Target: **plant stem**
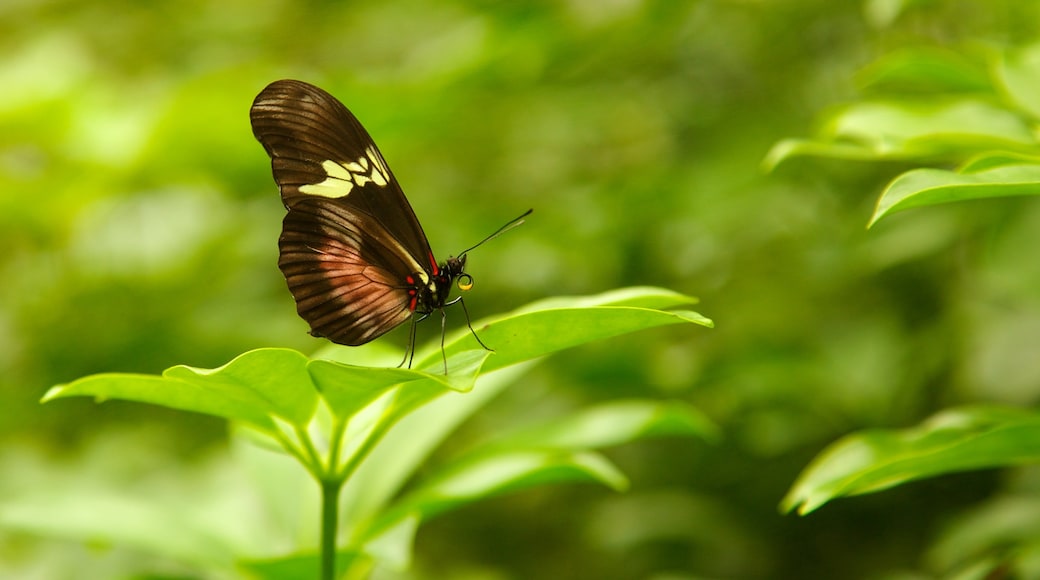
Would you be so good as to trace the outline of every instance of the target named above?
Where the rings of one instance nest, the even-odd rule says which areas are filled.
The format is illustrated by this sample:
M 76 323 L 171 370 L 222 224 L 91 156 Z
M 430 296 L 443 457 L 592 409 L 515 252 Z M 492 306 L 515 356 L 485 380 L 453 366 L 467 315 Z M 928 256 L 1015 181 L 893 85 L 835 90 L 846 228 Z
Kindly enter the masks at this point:
M 340 492 L 343 484 L 343 480 L 334 476 L 321 480 L 322 494 L 322 521 L 321 544 L 321 580 L 335 580 L 336 574 L 336 563 L 339 499 Z

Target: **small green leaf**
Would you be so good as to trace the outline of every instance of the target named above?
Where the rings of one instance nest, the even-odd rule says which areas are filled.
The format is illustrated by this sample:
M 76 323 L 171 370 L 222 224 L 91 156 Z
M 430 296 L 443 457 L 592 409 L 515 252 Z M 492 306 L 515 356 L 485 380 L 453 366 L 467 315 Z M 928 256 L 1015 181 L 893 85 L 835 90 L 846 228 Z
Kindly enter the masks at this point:
M 824 450 L 801 475 L 780 505 L 784 511 L 798 510 L 799 514 L 806 514 L 835 498 L 869 493 L 885 489 L 910 481 L 952 472 L 1036 463 L 1040 458 L 1040 414 L 1021 409 L 1009 408 L 979 407 L 946 411 L 935 416 L 918 427 L 904 430 L 872 430 L 846 437 Z
M 868 224 L 868 228 L 887 215 L 910 208 L 961 201 L 999 197 L 1040 194 L 1040 164 L 1001 165 L 992 169 L 967 174 L 935 169 L 919 169 L 904 173 L 891 182 L 879 199 L 873 215 Z

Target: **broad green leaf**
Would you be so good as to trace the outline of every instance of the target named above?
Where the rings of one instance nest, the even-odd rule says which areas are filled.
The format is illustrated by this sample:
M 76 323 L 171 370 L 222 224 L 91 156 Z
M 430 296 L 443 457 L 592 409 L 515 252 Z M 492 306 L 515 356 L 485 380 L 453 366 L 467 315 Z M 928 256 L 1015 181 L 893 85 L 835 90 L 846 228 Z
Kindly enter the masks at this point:
M 264 431 L 275 431 L 275 424 L 263 408 L 250 401 L 236 400 L 196 385 L 173 379 L 152 375 L 121 373 L 104 373 L 80 378 L 70 383 L 50 388 L 41 401 L 48 402 L 59 398 L 75 396 L 92 396 L 99 402 L 111 399 L 118 399 L 159 405 L 181 410 L 194 412 L 247 422 Z
M 1040 194 L 1040 164 L 1017 164 L 999 166 L 992 169 L 967 174 L 935 169 L 919 169 L 904 173 L 891 182 L 879 199 L 868 227 L 890 214 L 910 208 L 954 202 L 998 197 Z
M 305 425 L 313 415 L 319 399 L 311 381 L 307 379 L 308 359 L 299 352 L 290 349 L 268 348 L 246 352 L 223 366 L 215 369 L 202 369 L 179 365 L 166 370 L 162 376 L 196 385 L 209 391 L 227 393 L 230 397 L 241 400 L 257 401 L 261 407 L 295 425 Z
M 713 325 L 712 321 L 695 312 L 659 310 L 694 303 L 697 299 L 658 288 L 639 287 L 619 290 L 593 296 L 561 297 L 537 302 L 492 321 L 482 321 L 474 326 L 483 341 L 496 351 L 483 365 L 484 371 L 500 368 L 593 341 L 660 326 L 687 322 L 709 327 Z M 471 350 L 480 347 L 466 328 L 456 332 L 446 341 L 445 350 L 449 355 L 464 350 Z M 420 367 L 429 368 L 440 356 L 440 352 L 430 352 L 421 359 Z
M 303 425 L 308 421 L 317 402 L 317 395 L 306 368 L 307 359 L 300 353 L 285 349 L 258 349 L 243 354 L 222 367 L 210 370 L 179 366 L 168 369 L 162 376 L 115 373 L 94 375 L 52 388 L 43 398 L 44 402 L 67 396 L 92 396 L 101 401 L 113 398 L 154 404 L 248 422 L 266 433 L 277 429 L 271 416 L 278 416 L 297 425 Z
M 1008 408 L 978 407 L 946 411 L 935 416 L 918 427 L 904 430 L 872 430 L 846 437 L 824 450 L 801 475 L 781 504 L 783 511 L 797 510 L 801 514 L 805 514 L 836 498 L 864 494 L 886 489 L 910 481 L 953 472 L 1036 463 L 1040 458 L 1040 414 L 1020 409 Z
M 446 375 L 401 368 L 372 368 L 321 360 L 311 361 L 308 367 L 315 385 L 336 414 L 345 418 L 352 416 L 380 396 L 395 387 L 405 385 L 411 390 L 421 390 L 419 384 L 425 385 L 425 391 L 435 395 L 448 391 L 458 391 L 465 392 L 471 390 L 477 374 L 489 353 L 482 349 L 457 353 L 448 361 L 451 374 Z

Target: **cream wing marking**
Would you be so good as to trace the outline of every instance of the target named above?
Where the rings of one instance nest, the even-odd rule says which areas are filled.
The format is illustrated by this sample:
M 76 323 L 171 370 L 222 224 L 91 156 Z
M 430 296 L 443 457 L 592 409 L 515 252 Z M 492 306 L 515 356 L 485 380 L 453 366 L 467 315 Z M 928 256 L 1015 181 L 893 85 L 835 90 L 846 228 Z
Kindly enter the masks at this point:
M 323 161 L 321 165 L 326 174 L 326 179 L 319 183 L 303 185 L 298 188 L 301 193 L 330 198 L 343 198 L 350 194 L 355 186 L 362 187 L 368 183 L 372 183 L 379 187 L 385 187 L 389 182 L 389 172 L 381 156 L 371 145 L 366 150 L 366 155 L 355 161 L 342 163 L 330 160 Z

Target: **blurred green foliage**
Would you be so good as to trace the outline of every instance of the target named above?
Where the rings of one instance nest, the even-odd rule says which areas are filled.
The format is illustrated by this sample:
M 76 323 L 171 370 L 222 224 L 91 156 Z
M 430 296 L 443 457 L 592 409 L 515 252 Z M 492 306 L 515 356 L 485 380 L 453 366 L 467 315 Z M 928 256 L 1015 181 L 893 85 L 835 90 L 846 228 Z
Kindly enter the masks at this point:
M 624 396 L 679 398 L 707 413 L 724 430 L 722 443 L 641 442 L 611 453 L 633 483 L 625 495 L 595 488 L 549 488 L 506 496 L 442 517 L 420 529 L 413 578 L 877 578 L 940 575 L 983 536 L 996 537 L 1000 513 L 1035 513 L 1036 469 L 967 473 L 831 504 L 806 518 L 778 515 L 777 505 L 799 472 L 827 443 L 858 428 L 911 426 L 941 408 L 967 402 L 1031 404 L 1040 381 L 1034 340 L 1040 330 L 1040 263 L 1029 256 L 1040 241 L 1040 207 L 1030 198 L 956 204 L 900 214 L 864 230 L 879 191 L 907 165 L 796 159 L 765 176 L 759 162 L 778 138 L 807 134 L 820 111 L 857 99 L 882 55 L 920 47 L 967 56 L 923 67 L 939 79 L 957 77 L 970 93 L 983 81 L 955 71 L 978 70 L 968 46 L 1017 46 L 1037 40 L 1040 4 L 1013 0 L 697 1 L 643 0 L 528 2 L 393 0 L 382 2 L 89 2 L 12 0 L 0 5 L 0 273 L 0 499 L 70 480 L 85 488 L 142 486 L 185 501 L 195 488 L 235 487 L 216 467 L 225 439 L 222 423 L 138 406 L 36 402 L 50 385 L 101 371 L 154 372 L 174 364 L 215 367 L 242 351 L 264 345 L 316 350 L 274 264 L 282 210 L 265 155 L 248 128 L 248 104 L 268 81 L 289 76 L 318 84 L 346 102 L 371 132 L 403 185 L 440 258 L 472 243 L 529 206 L 537 210 L 526 226 L 472 253 L 469 268 L 477 283 L 466 303 L 477 318 L 543 297 L 651 283 L 698 296 L 718 327 L 710 333 L 664 330 L 582 348 L 550 360 L 460 430 L 457 444 L 560 412 Z M 177 567 L 125 549 L 49 541 L 0 531 L 0 572 L 28 576 L 73 568 L 92 578 L 179 572 Z

